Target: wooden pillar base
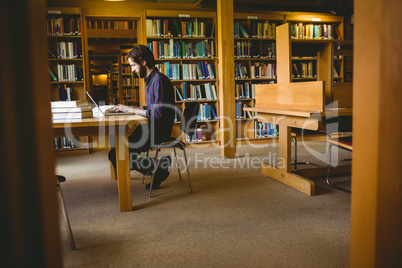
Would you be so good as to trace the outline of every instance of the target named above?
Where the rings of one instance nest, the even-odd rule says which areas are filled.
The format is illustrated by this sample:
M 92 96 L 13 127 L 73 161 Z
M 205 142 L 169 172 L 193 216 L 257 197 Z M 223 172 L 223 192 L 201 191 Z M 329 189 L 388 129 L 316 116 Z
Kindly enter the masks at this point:
M 262 174 L 267 176 L 278 181 L 295 189 L 310 196 L 316 195 L 315 194 L 315 186 L 314 182 L 308 179 L 302 177 L 298 175 L 292 173 L 288 173 L 280 170 L 269 165 L 263 163 L 261 167 L 261 170 Z

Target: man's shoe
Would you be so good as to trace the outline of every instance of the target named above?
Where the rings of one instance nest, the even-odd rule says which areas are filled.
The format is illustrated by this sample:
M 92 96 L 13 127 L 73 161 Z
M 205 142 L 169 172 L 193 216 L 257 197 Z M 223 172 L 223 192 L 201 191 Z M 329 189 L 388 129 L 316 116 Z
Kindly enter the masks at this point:
M 172 162 L 171 158 L 168 154 L 168 156 L 165 156 L 161 158 L 160 159 L 158 162 L 158 168 L 162 168 L 160 169 L 163 170 L 167 172 Z
M 147 158 L 139 158 L 133 161 L 133 168 L 132 166 L 131 170 L 136 170 L 142 174 L 146 176 L 151 176 L 155 166 L 154 163 L 154 158 L 149 158 L 149 157 Z
M 166 180 L 170 173 L 167 171 L 162 171 L 158 172 L 158 170 L 156 174 L 155 173 L 154 181 L 152 187 L 152 189 L 158 189 L 161 183 L 165 180 Z M 151 185 L 150 183 L 146 185 L 146 189 L 149 190 Z

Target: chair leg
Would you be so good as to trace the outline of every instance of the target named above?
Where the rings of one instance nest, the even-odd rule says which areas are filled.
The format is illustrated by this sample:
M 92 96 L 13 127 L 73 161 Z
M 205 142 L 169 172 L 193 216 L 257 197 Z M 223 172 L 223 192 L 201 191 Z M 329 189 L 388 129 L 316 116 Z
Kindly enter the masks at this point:
M 331 183 L 329 179 L 330 175 L 331 161 L 331 151 L 333 144 L 329 144 L 328 149 L 327 164 L 326 179 L 326 183 L 331 187 L 349 194 L 352 192 L 348 190 L 337 186 Z
M 292 135 L 292 136 L 294 143 L 294 160 L 295 158 L 294 163 L 294 170 L 297 170 L 297 141 L 296 137 Z
M 176 150 L 177 149 L 173 148 L 175 156 L 176 162 L 176 163 L 178 170 L 180 181 L 182 181 L 181 175 L 180 168 L 177 155 Z
M 62 193 L 60 185 L 58 183 L 57 188 L 57 190 L 61 208 L 62 213 L 66 222 L 66 224 L 68 235 L 70 240 L 70 244 L 73 251 L 74 250 L 76 249 L 75 243 L 72 232 L 69 219 L 67 214 L 63 196 Z
M 159 150 L 156 150 L 155 159 L 155 165 L 153 173 L 151 179 L 150 187 L 149 192 L 149 198 L 151 198 L 152 189 L 155 175 L 158 164 L 158 156 Z
M 188 165 L 187 159 L 186 152 L 184 147 L 182 147 L 184 156 L 185 157 L 185 161 L 186 167 L 188 178 L 190 188 L 190 192 L 193 193 L 193 191 L 191 181 L 189 170 Z
M 142 180 L 141 184 L 144 184 L 145 176 L 145 174 L 143 174 Z M 149 155 L 149 149 L 146 154 L 146 157 L 150 156 Z
M 292 135 L 292 138 L 294 142 L 294 162 L 290 164 L 295 166 L 294 167 L 293 171 L 297 171 L 297 165 L 311 165 L 318 168 L 322 168 L 322 166 L 308 161 L 302 161 L 298 162 L 297 155 L 297 141 L 296 137 Z
M 327 158 L 327 162 L 326 177 L 326 182 L 328 185 L 332 187 L 333 186 L 329 180 L 330 173 L 331 161 L 331 152 L 332 146 L 331 142 L 328 146 Z

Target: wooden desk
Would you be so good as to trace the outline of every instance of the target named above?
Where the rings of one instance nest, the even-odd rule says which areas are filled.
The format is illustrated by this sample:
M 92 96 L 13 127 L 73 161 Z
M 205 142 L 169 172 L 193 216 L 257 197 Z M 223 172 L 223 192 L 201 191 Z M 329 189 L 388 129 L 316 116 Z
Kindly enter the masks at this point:
M 119 202 L 121 212 L 132 211 L 132 200 L 130 174 L 129 156 L 128 143 L 128 135 L 140 124 L 147 123 L 147 119 L 141 116 L 135 115 L 101 116 L 96 116 L 92 118 L 82 119 L 58 120 L 53 121 L 54 136 L 59 137 L 66 136 L 70 137 L 83 136 L 115 135 L 116 159 L 116 171 L 111 164 L 110 166 L 112 179 L 117 179 L 118 186 Z M 115 174 L 117 178 L 113 178 Z
M 298 175 L 291 172 L 291 128 L 299 128 L 311 130 L 317 130 L 325 128 L 327 126 L 323 122 L 326 118 L 349 117 L 352 115 L 352 109 L 348 108 L 323 112 L 317 112 L 306 110 L 293 110 L 262 108 L 257 107 L 253 108 L 245 108 L 246 111 L 257 112 L 257 117 L 259 121 L 279 125 L 279 159 L 283 161 L 283 165 L 281 165 L 277 168 L 263 163 L 261 169 L 262 174 L 266 175 L 304 193 L 311 196 L 315 194 L 315 186 L 313 181 Z

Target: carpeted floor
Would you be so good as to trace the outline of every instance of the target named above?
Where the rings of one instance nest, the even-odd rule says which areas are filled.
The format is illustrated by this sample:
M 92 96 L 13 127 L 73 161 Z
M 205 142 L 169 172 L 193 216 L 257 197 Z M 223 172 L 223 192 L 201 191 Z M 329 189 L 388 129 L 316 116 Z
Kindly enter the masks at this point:
M 184 181 L 179 181 L 177 170 L 172 165 L 170 177 L 161 184 L 161 189 L 153 191 L 154 197 L 148 199 L 145 185 L 141 185 L 142 175 L 135 171 L 131 171 L 133 202 L 133 212 L 119 213 L 117 186 L 116 181 L 111 180 L 106 151 L 96 152 L 90 155 L 57 157 L 56 173 L 66 176 L 67 180 L 62 186 L 64 196 L 77 248 L 74 252 L 69 248 L 68 239 L 64 227 L 62 230 L 64 267 L 349 267 L 350 229 L 350 195 L 327 186 L 323 178 L 315 179 L 316 195 L 311 197 L 260 174 L 260 161 L 277 161 L 278 148 L 275 144 L 261 145 L 254 148 L 248 145 L 239 147 L 237 159 L 221 159 L 219 148 L 188 149 L 194 193 L 190 194 L 186 173 L 182 173 Z M 325 161 L 325 141 L 310 141 L 305 144 L 299 143 L 298 150 L 299 160 L 308 160 L 325 165 L 320 160 L 312 156 L 312 152 Z M 338 157 L 350 157 L 350 152 L 340 151 Z M 348 181 L 343 177 L 334 180 Z

